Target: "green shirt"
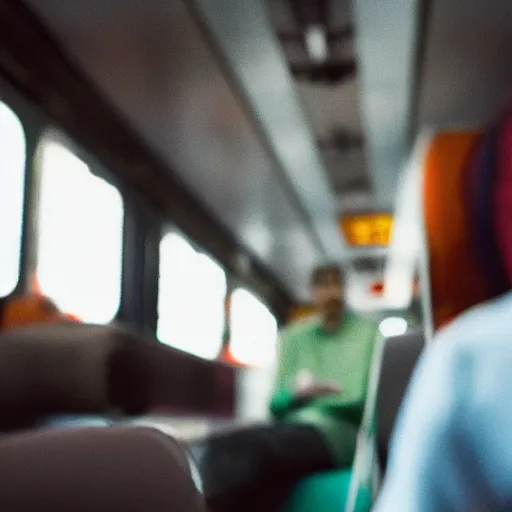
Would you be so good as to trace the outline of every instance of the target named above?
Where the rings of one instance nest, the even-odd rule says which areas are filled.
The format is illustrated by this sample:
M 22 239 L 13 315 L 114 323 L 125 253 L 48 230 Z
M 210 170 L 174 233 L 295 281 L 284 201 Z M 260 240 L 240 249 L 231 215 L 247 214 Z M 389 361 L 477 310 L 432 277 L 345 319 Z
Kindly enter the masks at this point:
M 281 337 L 276 384 L 270 407 L 271 412 L 277 419 L 312 424 L 323 435 L 338 463 L 344 466 L 351 464 L 356 444 L 357 430 L 362 418 L 365 403 L 369 373 L 374 349 L 377 339 L 377 326 L 371 322 L 357 317 L 347 312 L 337 331 L 325 332 L 319 319 L 295 324 L 285 330 Z M 342 391 L 338 394 L 313 400 L 305 404 L 298 404 L 294 399 L 293 391 L 297 374 L 301 369 L 306 369 L 313 373 L 316 380 L 337 382 Z

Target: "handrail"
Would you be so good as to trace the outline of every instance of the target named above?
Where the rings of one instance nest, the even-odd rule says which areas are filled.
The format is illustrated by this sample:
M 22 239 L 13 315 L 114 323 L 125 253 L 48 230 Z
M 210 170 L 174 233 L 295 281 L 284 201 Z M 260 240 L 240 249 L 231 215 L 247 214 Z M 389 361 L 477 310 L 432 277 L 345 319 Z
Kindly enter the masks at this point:
M 358 434 L 356 448 L 356 455 L 353 465 L 352 476 L 345 508 L 345 512 L 354 512 L 357 502 L 362 482 L 366 481 L 372 483 L 373 479 L 378 479 L 378 475 L 375 471 L 375 436 L 376 420 L 375 416 L 376 410 L 378 387 L 382 363 L 383 349 L 386 339 L 379 334 L 373 358 L 372 365 L 368 383 L 368 392 L 364 410 L 362 423 Z

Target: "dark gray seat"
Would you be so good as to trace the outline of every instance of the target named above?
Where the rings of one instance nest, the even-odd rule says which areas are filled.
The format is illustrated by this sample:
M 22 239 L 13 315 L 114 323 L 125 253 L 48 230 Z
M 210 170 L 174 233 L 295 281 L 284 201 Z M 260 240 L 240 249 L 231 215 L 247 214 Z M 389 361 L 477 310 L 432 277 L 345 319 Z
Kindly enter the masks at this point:
M 192 409 L 195 415 L 232 415 L 235 387 L 235 371 L 232 367 L 201 359 L 169 347 L 126 327 L 112 325 L 102 326 L 65 322 L 19 328 L 0 333 L 0 431 L 10 431 L 40 426 L 46 418 L 61 415 L 103 416 L 112 419 L 146 414 L 150 412 L 182 412 Z
M 146 412 L 154 401 L 153 363 L 143 359 L 150 346 L 135 333 L 120 326 L 98 326 L 64 323 L 29 327 L 10 331 L 0 334 L 0 430 L 4 431 L 0 438 L 0 510 L 147 511 L 203 512 L 205 508 L 200 482 L 188 448 L 163 431 L 155 423 L 154 428 L 129 426 L 127 415 Z M 67 414 L 67 429 L 45 428 L 45 423 L 59 424 L 58 415 Z M 117 420 L 124 419 L 126 426 L 115 426 Z M 75 420 L 68 418 L 75 413 Z M 89 428 L 77 428 L 88 424 Z
M 61 323 L 27 327 L 6 331 L 0 335 L 0 429 L 6 431 L 32 426 L 35 419 L 45 415 L 71 412 L 92 413 L 108 413 L 114 411 L 125 414 L 140 414 L 147 410 L 152 401 L 150 375 L 146 368 L 139 363 L 140 341 L 136 334 L 122 327 Z
M 398 411 L 416 363 L 425 343 L 425 337 L 422 330 L 418 329 L 401 336 L 391 337 L 384 343 L 377 397 L 377 440 L 379 461 L 381 469 L 384 473 L 387 464 L 388 454 L 388 447 Z
M 47 429 L 9 435 L 0 439 L 0 510 L 23 511 L 41 510 L 85 512 L 95 511 L 154 512 L 203 512 L 205 508 L 204 500 L 192 476 L 190 462 L 185 448 L 169 436 L 150 428 L 125 427 L 121 428 Z

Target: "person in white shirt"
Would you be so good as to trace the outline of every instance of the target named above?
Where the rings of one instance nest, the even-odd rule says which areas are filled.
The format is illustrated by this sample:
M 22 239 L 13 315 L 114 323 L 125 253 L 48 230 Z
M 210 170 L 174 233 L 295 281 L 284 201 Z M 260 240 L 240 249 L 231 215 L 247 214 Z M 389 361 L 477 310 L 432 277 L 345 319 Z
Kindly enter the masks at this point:
M 442 331 L 424 353 L 414 374 L 402 407 L 393 436 L 389 464 L 381 493 L 373 510 L 379 512 L 512 511 L 512 329 L 509 323 L 512 318 L 512 292 L 498 299 L 467 312 Z

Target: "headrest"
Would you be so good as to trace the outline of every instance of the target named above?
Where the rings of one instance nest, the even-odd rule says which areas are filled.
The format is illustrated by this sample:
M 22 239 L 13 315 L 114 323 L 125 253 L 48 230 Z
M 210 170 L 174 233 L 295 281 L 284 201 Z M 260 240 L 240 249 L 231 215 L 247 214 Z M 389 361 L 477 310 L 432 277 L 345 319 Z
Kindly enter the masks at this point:
M 85 512 L 95 511 L 152 512 L 203 512 L 205 508 L 204 501 L 191 476 L 190 465 L 185 449 L 172 438 L 154 429 L 128 427 L 124 428 L 52 430 L 40 431 L 4 437 L 0 442 L 0 510 L 43 510 Z
M 46 325 L 33 326 L 7 331 L 0 335 L 0 422 L 17 421 L 16 417 L 65 412 L 103 412 L 117 409 L 127 413 L 137 414 L 146 411 L 151 397 L 150 382 L 147 370 L 137 362 L 137 352 L 141 341 L 135 333 L 120 327 L 65 323 L 55 323 Z
M 474 132 L 453 132 L 440 133 L 432 138 L 425 162 L 423 197 L 426 237 L 429 254 L 429 266 L 434 328 L 438 328 L 470 307 L 489 298 L 489 293 L 476 258 L 464 194 L 466 164 L 474 144 L 478 139 L 478 134 Z

